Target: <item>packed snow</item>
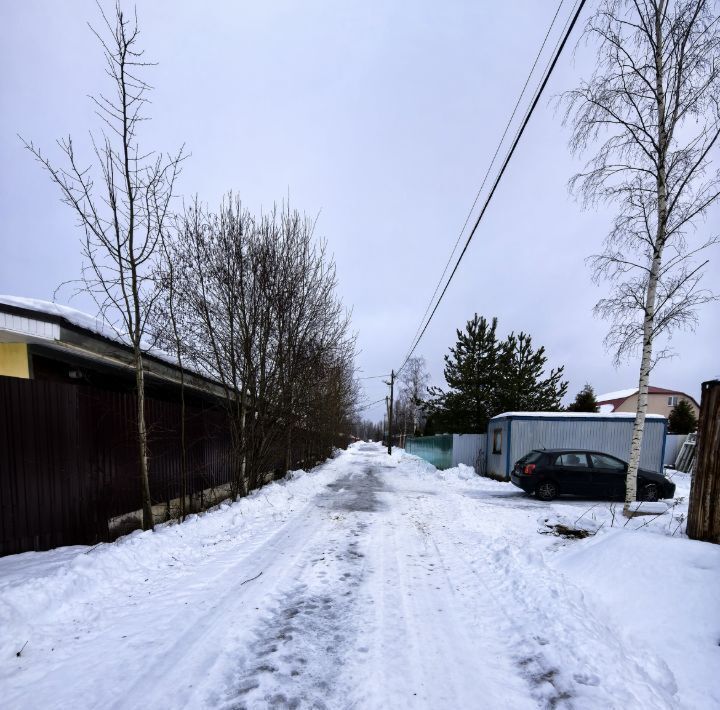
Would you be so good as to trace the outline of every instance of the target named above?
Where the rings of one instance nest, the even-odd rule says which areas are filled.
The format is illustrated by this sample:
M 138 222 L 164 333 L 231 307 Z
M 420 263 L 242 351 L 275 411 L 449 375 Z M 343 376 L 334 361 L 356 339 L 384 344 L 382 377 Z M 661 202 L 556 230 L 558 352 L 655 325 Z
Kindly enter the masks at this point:
M 720 547 L 688 540 L 683 534 L 689 478 L 675 473 L 678 498 L 649 516 L 623 520 L 619 505 L 568 498 L 544 504 L 509 484 L 479 478 L 467 465 L 441 472 L 398 449 L 390 456 L 377 444 L 360 443 L 310 472 L 295 472 L 241 500 L 152 532 L 137 532 L 113 543 L 0 558 L 0 697 L 7 708 L 552 708 L 720 708 L 720 603 Z M 563 538 L 562 530 L 580 531 L 585 539 Z

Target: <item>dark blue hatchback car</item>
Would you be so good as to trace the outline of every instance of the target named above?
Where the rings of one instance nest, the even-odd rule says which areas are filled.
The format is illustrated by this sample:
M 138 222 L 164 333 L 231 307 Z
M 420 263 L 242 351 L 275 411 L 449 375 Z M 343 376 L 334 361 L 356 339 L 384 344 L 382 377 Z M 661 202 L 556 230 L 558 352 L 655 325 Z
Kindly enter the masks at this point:
M 615 500 L 625 500 L 627 463 L 606 453 L 574 449 L 552 449 L 548 450 L 533 450 L 518 461 L 511 473 L 512 483 L 530 494 L 534 493 L 541 500 L 549 501 L 562 494 L 570 494 Z M 659 473 L 639 468 L 637 482 L 637 500 L 654 501 L 675 496 L 675 484 Z

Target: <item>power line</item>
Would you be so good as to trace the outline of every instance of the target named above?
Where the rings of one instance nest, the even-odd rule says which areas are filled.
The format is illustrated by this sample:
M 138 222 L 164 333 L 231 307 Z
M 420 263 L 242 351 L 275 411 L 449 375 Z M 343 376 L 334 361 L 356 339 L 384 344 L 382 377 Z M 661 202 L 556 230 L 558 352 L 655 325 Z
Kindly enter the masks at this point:
M 434 316 L 461 262 L 495 192 L 528 123 L 546 86 L 569 37 L 587 0 L 580 0 L 578 7 L 565 31 L 561 42 L 557 45 L 553 58 L 545 74 L 544 78 L 524 119 L 518 131 L 510 149 L 487 197 L 454 267 L 433 309 L 420 334 L 416 339 L 398 372 L 402 371 L 422 338 Z
M 386 401 L 386 397 L 382 398 L 364 406 L 356 411 L 360 412 L 382 402 Z
M 548 28 L 510 116 L 505 127 L 473 202 L 447 261 L 417 328 L 411 342 L 415 342 L 417 336 L 431 307 L 462 237 L 484 188 L 489 175 L 494 165 L 503 143 L 530 81 L 563 4 L 566 0 L 560 0 L 550 24 Z M 407 363 L 407 357 L 403 367 Z
M 357 378 L 358 380 L 379 379 L 387 377 L 389 377 L 389 374 L 381 374 L 383 375 L 368 376 Z

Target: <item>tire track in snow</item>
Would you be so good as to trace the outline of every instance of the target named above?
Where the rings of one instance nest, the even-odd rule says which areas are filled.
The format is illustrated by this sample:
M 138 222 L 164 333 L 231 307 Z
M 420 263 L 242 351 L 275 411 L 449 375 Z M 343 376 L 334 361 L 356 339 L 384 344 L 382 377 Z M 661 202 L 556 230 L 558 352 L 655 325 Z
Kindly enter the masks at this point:
M 452 549 L 452 559 L 461 559 L 469 574 L 474 575 L 491 598 L 493 608 L 486 611 L 512 640 L 513 653 L 519 672 L 529 683 L 534 697 L 542 708 L 574 708 L 578 710 L 635 707 L 674 708 L 673 688 L 660 688 L 644 667 L 648 662 L 648 657 L 638 658 L 634 650 L 625 647 L 617 635 L 586 606 L 581 591 L 569 585 L 554 572 L 530 559 L 517 543 L 505 535 L 492 534 L 476 535 L 471 554 L 467 544 L 457 535 L 462 526 L 457 525 L 452 528 L 435 528 L 432 535 L 443 549 Z M 599 669 L 624 669 L 622 677 L 598 673 Z
M 378 516 L 372 538 L 371 556 L 375 569 L 368 584 L 376 608 L 375 627 L 365 635 L 374 646 L 372 680 L 374 688 L 361 707 L 382 708 L 398 707 L 419 708 L 535 708 L 525 683 L 515 674 L 509 650 L 502 639 L 475 626 L 467 618 L 456 588 L 461 582 L 452 574 L 453 570 L 430 538 L 426 518 L 416 514 L 417 501 L 401 489 L 383 495 L 390 513 Z
M 298 564 L 306 555 L 305 545 L 323 533 L 311 512 L 313 506 L 309 504 L 248 554 L 244 550 L 214 577 L 198 585 L 196 592 L 201 592 L 206 603 L 200 612 L 182 608 L 166 626 L 169 629 L 185 628 L 182 632 L 174 634 L 162 653 L 158 653 L 156 661 L 145 665 L 143 671 L 130 686 L 123 689 L 122 696 L 112 708 L 136 708 L 139 697 L 152 707 L 195 707 L 197 692 L 204 693 L 204 679 L 223 658 L 234 629 L 249 627 L 265 594 L 269 594 L 271 586 L 293 577 Z M 246 575 L 253 570 L 260 570 L 264 575 L 246 586 Z M 164 680 L 159 687 L 154 682 L 159 678 Z
M 313 503 L 334 525 L 322 525 L 322 534 L 316 534 L 310 544 L 304 544 L 294 576 L 275 588 L 261 620 L 254 624 L 250 636 L 239 640 L 233 648 L 226 648 L 223 659 L 224 671 L 221 690 L 207 696 L 207 704 L 221 709 L 262 708 L 330 708 L 349 707 L 349 697 L 361 695 L 352 678 L 343 673 L 347 658 L 356 653 L 367 653 L 367 648 L 356 648 L 359 620 L 369 613 L 368 601 L 360 591 L 366 572 L 366 559 L 361 543 L 373 515 L 379 506 L 376 495 L 381 486 L 370 467 L 364 466 L 364 471 L 355 471 L 329 485 L 330 492 L 318 495 Z

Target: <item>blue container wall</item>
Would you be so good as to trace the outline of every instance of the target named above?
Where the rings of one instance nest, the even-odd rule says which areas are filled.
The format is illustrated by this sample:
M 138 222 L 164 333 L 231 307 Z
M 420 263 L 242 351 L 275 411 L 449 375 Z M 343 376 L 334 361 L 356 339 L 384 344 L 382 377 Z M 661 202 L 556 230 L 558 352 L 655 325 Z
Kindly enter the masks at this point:
M 527 418 L 513 417 L 490 421 L 488 433 L 488 471 L 507 478 L 515 462 L 533 449 L 548 448 L 573 448 L 594 450 L 608 453 L 626 461 L 628 460 L 634 422 L 632 418 L 551 418 L 547 417 Z M 640 466 L 655 471 L 661 471 L 665 438 L 666 419 L 646 419 Z M 503 450 L 501 455 L 492 455 L 493 429 L 503 429 Z
M 507 476 L 506 463 L 508 447 L 512 444 L 508 439 L 509 426 L 507 417 L 496 420 L 491 420 L 488 425 L 488 429 L 485 447 L 486 447 L 486 475 L 497 478 L 503 478 Z
M 461 463 L 473 467 L 478 473 L 484 473 L 485 465 L 485 450 L 486 436 L 482 434 L 453 434 L 452 455 L 452 466 L 454 467 Z

